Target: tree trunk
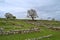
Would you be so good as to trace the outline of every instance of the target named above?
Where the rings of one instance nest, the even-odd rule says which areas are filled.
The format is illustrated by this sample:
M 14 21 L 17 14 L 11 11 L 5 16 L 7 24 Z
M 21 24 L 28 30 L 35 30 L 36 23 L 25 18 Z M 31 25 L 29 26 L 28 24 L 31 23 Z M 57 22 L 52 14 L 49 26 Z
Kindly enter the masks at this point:
M 32 17 L 33 22 L 34 21 L 34 17 Z

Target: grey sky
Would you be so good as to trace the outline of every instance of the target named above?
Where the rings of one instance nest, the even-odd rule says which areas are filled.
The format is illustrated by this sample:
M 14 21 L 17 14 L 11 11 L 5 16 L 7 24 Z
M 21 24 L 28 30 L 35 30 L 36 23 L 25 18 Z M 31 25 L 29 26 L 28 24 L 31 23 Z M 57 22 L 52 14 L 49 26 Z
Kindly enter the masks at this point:
M 26 18 L 27 13 L 26 13 L 28 9 L 32 9 L 31 8 L 36 10 L 38 14 L 39 18 L 47 19 L 48 17 L 57 18 L 55 19 L 60 19 L 59 15 L 60 17 L 60 0 L 0 0 L 0 11 L 2 18 L 4 15 L 3 14 L 7 12 L 10 12 L 14 15 L 18 17 L 16 18 Z

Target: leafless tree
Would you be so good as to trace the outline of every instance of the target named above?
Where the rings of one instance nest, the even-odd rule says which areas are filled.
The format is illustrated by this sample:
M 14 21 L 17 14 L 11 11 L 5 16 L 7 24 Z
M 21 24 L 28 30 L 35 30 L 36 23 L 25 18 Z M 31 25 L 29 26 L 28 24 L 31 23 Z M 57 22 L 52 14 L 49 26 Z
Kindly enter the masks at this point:
M 28 15 L 27 13 L 27 17 L 31 17 L 33 21 L 34 19 L 34 18 L 38 17 L 37 14 L 36 10 L 32 9 L 31 9 L 27 11 Z

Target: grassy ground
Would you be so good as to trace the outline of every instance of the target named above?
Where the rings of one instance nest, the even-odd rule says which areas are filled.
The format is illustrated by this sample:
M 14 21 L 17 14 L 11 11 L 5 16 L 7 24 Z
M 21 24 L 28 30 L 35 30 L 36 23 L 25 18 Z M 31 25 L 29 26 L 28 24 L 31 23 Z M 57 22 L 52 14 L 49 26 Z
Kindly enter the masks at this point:
M 1 27 L 4 28 L 5 31 L 12 30 L 16 30 L 27 29 L 31 27 L 39 27 L 41 29 L 40 32 L 36 32 L 25 34 L 21 34 L 9 35 L 0 35 L 0 40 L 24 40 L 30 38 L 36 38 L 47 35 L 52 34 L 54 35 L 48 39 L 49 38 L 44 38 L 40 40 L 60 40 L 60 31 L 58 31 L 52 30 L 47 28 L 42 25 L 43 26 L 38 26 L 30 24 L 35 22 L 37 22 L 35 23 L 40 22 L 42 24 L 43 23 L 47 25 L 50 25 L 58 27 L 60 26 L 60 22 L 58 21 L 53 21 L 41 20 L 36 21 L 32 22 L 34 21 L 22 20 L 12 20 L 0 19 L 0 29 Z M 27 23 L 27 22 L 31 22 L 31 23 Z M 21 26 L 22 25 L 24 26 Z

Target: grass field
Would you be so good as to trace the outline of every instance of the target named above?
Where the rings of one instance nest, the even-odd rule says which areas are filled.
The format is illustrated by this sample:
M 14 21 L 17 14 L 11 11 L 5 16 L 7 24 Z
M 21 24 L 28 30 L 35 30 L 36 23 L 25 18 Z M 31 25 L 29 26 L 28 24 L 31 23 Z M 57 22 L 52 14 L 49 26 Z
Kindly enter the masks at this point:
M 12 30 L 16 30 L 27 29 L 31 27 L 38 27 L 41 29 L 40 32 L 34 32 L 26 34 L 20 34 L 8 35 L 0 35 L 0 40 L 24 40 L 30 38 L 36 38 L 47 35 L 52 34 L 53 36 L 48 39 L 49 38 L 44 38 L 40 40 L 60 40 L 60 30 L 53 30 L 49 29 L 42 25 L 42 24 L 46 25 L 51 25 L 53 28 L 53 26 L 58 27 L 60 27 L 60 22 L 58 21 L 54 21 L 42 20 L 33 21 L 29 20 L 17 20 L 19 19 L 15 20 L 12 20 L 0 19 L 0 28 L 4 28 L 4 31 Z M 35 23 L 35 25 L 33 24 L 31 23 Z M 38 24 L 39 22 L 40 24 L 41 25 Z M 39 25 L 40 26 L 38 26 L 38 25 Z M 48 27 L 49 27 L 50 26 L 48 26 Z

